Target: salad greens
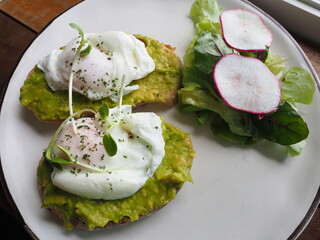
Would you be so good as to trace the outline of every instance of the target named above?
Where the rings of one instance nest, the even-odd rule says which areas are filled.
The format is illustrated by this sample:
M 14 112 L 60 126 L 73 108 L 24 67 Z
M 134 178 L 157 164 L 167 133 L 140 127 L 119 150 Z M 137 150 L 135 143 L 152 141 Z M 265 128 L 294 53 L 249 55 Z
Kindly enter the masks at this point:
M 196 33 L 188 47 L 184 59 L 183 86 L 179 91 L 179 107 L 182 112 L 195 112 L 198 122 L 201 126 L 211 119 L 211 129 L 214 134 L 226 140 L 233 142 L 247 145 L 263 139 L 283 145 L 287 148 L 288 153 L 292 156 L 299 155 L 305 144 L 305 140 L 308 136 L 309 132 L 307 125 L 297 111 L 296 103 L 305 104 L 311 104 L 316 87 L 313 79 L 307 71 L 299 67 L 286 68 L 285 63 L 288 59 L 282 57 L 273 53 L 267 48 L 263 51 L 255 52 L 249 52 L 237 51 L 229 47 L 225 42 L 221 33 L 221 28 L 219 17 L 222 11 L 216 0 L 195 0 L 191 8 L 190 13 L 195 25 Z M 221 57 L 229 53 L 233 53 L 258 58 L 278 77 L 282 91 L 282 100 L 277 110 L 271 113 L 263 115 L 259 115 L 234 109 L 227 105 L 220 96 L 215 87 L 212 78 L 213 69 L 215 65 Z

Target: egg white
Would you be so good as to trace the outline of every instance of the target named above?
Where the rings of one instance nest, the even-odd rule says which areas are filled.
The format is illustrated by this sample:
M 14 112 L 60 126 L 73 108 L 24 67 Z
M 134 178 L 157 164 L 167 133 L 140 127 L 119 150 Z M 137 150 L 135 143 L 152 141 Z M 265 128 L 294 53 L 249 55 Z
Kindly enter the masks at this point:
M 155 63 L 148 53 L 143 42 L 139 40 L 131 34 L 126 33 L 119 31 L 112 31 L 110 32 L 85 34 L 84 38 L 92 44 L 92 49 L 88 55 L 81 57 L 75 62 L 73 78 L 73 91 L 83 94 L 92 100 L 102 99 L 108 97 L 115 101 L 119 98 L 121 83 L 124 87 L 124 95 L 132 91 L 138 89 L 138 85 L 134 85 L 128 86 L 132 81 L 140 79 L 152 72 L 155 68 Z M 72 69 L 71 69 L 73 61 L 76 56 L 76 50 L 80 44 L 80 36 L 71 41 L 62 49 L 55 49 L 47 56 L 40 61 L 37 66 L 45 73 L 45 77 L 49 86 L 53 91 L 60 90 L 67 90 L 69 86 L 69 79 Z M 126 77 L 122 84 L 122 78 L 124 74 Z
M 162 135 L 161 118 L 154 113 L 147 112 L 135 113 L 131 113 L 131 106 L 126 105 L 121 107 L 120 112 L 118 107 L 111 109 L 105 126 L 101 119 L 94 118 L 85 118 L 77 119 L 76 123 L 78 134 L 74 133 L 71 123 L 66 124 L 56 140 L 56 144 L 58 144 L 69 150 L 74 158 L 99 170 L 97 171 L 73 164 L 63 165 L 63 170 L 55 168 L 51 176 L 53 184 L 64 190 L 74 194 L 92 199 L 103 199 L 108 200 L 121 199 L 130 196 L 139 190 L 154 173 L 160 164 L 165 154 L 165 143 Z M 113 125 L 108 131 L 117 143 L 118 150 L 115 156 L 110 157 L 107 153 L 102 142 L 102 138 L 106 131 L 106 126 Z M 61 157 L 66 157 L 60 152 L 56 149 L 55 154 Z

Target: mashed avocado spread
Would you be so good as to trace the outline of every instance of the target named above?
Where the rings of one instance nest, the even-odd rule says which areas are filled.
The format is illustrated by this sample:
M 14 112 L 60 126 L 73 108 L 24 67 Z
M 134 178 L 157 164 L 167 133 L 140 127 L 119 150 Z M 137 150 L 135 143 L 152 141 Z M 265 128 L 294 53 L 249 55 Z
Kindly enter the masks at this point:
M 51 181 L 51 173 L 53 169 L 47 161 L 40 161 L 37 173 L 40 186 L 44 189 L 43 198 L 43 208 L 51 208 L 62 214 L 64 222 L 64 227 L 69 230 L 75 228 L 71 220 L 75 218 L 85 223 L 90 230 L 104 226 L 109 223 L 118 223 L 126 219 L 130 221 L 138 220 L 142 216 L 148 215 L 153 211 L 165 205 L 171 200 L 175 198 L 177 192 L 183 185 L 187 181 L 193 182 L 190 171 L 195 153 L 193 149 L 189 134 L 184 132 L 170 124 L 163 121 L 163 135 L 165 142 L 165 156 L 155 173 L 137 193 L 127 198 L 109 201 L 103 200 L 94 200 L 81 197 L 71 194 L 60 189 L 53 185 Z
M 154 102 L 172 104 L 176 99 L 176 90 L 180 87 L 182 74 L 182 65 L 180 59 L 170 48 L 155 40 L 149 37 L 138 35 L 136 37 L 145 43 L 148 52 L 155 62 L 156 68 L 152 73 L 141 79 L 132 82 L 132 84 L 139 85 L 139 89 L 128 94 L 123 97 L 123 104 L 135 106 L 145 103 Z M 38 119 L 45 121 L 60 121 L 65 119 L 69 116 L 68 95 L 68 91 L 52 91 L 46 82 L 44 74 L 36 65 L 28 76 L 20 90 L 20 101 L 22 105 L 32 110 Z M 78 93 L 73 93 L 73 104 L 74 112 L 84 109 L 89 108 L 97 111 L 102 105 L 106 103 L 111 107 L 118 105 L 108 98 L 95 101 L 90 100 L 86 97 Z

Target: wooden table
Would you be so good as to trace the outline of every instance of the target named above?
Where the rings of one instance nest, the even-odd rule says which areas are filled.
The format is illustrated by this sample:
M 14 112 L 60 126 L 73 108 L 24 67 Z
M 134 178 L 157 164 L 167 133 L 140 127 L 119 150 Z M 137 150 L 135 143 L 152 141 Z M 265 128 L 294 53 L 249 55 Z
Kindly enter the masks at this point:
M 11 76 L 23 53 L 32 41 L 51 20 L 64 11 L 80 1 L 81 0 L 0 0 L 0 92 L 2 97 Z M 17 210 L 12 203 L 13 202 L 9 195 L 6 198 L 4 189 L 6 189 L 4 178 L 2 180 L 3 188 L 0 187 L 0 217 L 1 235 L 5 236 L 6 232 L 10 233 L 10 238 L 17 239 L 14 237 L 19 237 L 19 239 L 33 239 L 27 232 L 28 228 L 24 224 Z M 313 65 L 319 77 L 320 74 L 320 46 L 306 40 L 302 37 L 295 36 L 293 32 L 293 35 L 303 49 Z M 311 221 L 298 240 L 320 240 L 320 209 L 318 208 Z M 15 231 L 11 231 L 12 227 Z

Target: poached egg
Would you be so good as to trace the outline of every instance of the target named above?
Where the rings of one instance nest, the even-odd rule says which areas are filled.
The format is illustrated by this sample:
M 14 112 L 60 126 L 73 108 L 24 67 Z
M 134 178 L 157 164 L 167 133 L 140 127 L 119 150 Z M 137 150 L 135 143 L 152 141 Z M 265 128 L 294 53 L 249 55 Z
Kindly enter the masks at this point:
M 62 49 L 55 49 L 47 56 L 40 61 L 37 65 L 45 74 L 46 80 L 49 86 L 53 91 L 60 90 L 67 90 L 69 86 L 69 77 L 73 69 L 73 91 L 77 92 L 86 96 L 91 100 L 97 100 L 109 97 L 114 101 L 118 101 L 120 89 L 123 83 L 123 95 L 127 94 L 139 88 L 137 84 L 128 86 L 132 81 L 140 79 L 146 76 L 155 69 L 155 63 L 148 53 L 143 42 L 139 40 L 131 34 L 119 31 L 112 31 L 103 33 L 92 33 L 84 35 L 85 40 L 91 44 L 92 48 L 89 54 L 83 57 L 79 57 L 72 69 L 72 63 L 76 56 L 76 51 L 80 44 L 81 38 L 80 36 L 71 41 Z M 122 84 L 122 76 L 127 75 L 125 80 Z
M 165 154 L 165 143 L 162 135 L 161 118 L 153 112 L 144 112 L 132 113 L 132 107 L 128 105 L 124 105 L 120 108 L 116 107 L 109 110 L 109 114 L 106 119 L 94 118 L 82 118 L 75 120 L 78 133 L 74 132 L 71 122 L 67 123 L 60 132 L 56 140 L 56 145 L 59 145 L 68 150 L 73 159 L 82 163 L 84 165 L 70 164 L 66 164 L 62 165 L 62 170 L 54 168 L 51 177 L 53 184 L 66 191 L 80 196 L 92 199 L 101 199 L 108 200 L 121 199 L 130 196 L 139 190 L 154 173 L 160 164 Z M 117 145 L 117 151 L 115 155 L 111 157 L 107 153 L 103 143 L 103 137 L 107 131 L 111 135 Z M 61 158 L 65 158 L 64 153 L 55 147 L 54 155 Z

